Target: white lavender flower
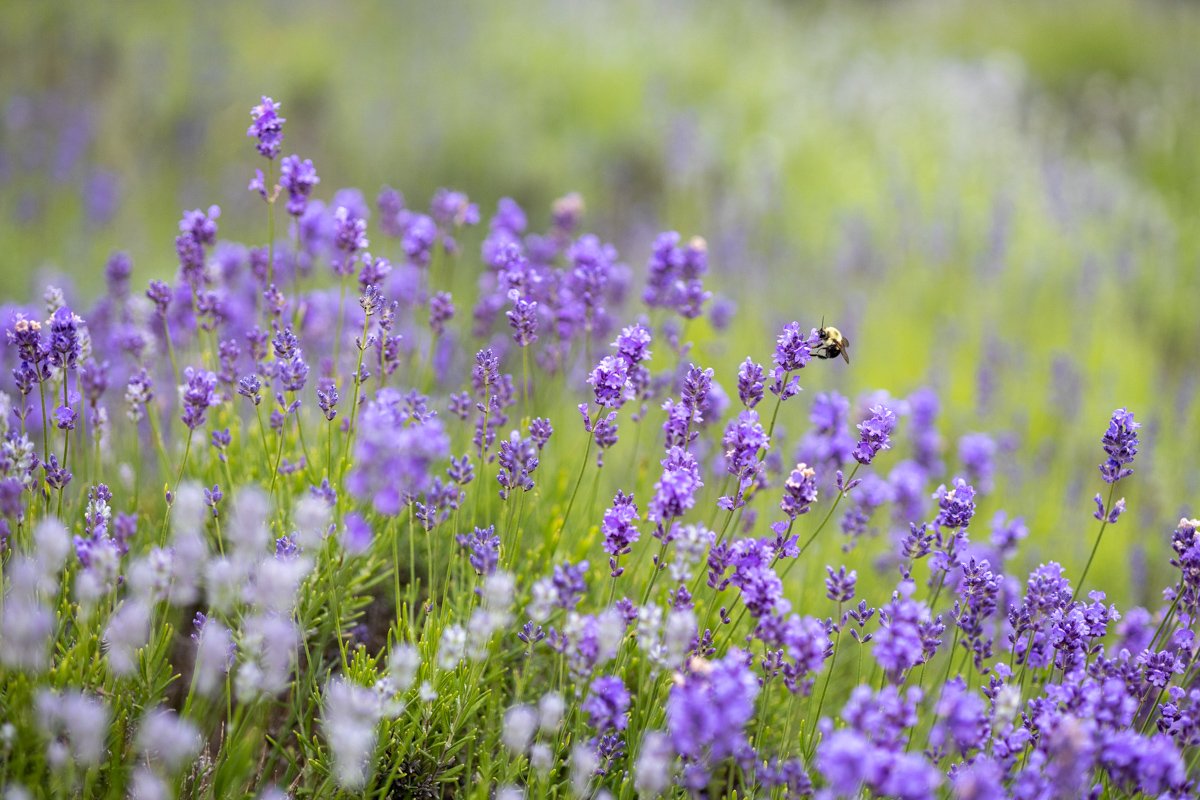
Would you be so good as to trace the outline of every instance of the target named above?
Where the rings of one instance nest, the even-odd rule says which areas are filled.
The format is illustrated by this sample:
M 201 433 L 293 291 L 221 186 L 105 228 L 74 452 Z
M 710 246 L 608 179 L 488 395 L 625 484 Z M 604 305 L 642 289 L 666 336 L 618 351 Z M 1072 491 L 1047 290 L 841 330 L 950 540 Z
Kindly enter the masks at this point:
M 197 635 L 197 649 L 194 670 L 195 689 L 201 696 L 212 697 L 222 689 L 226 675 L 231 667 L 235 646 L 230 631 L 218 621 L 210 618 L 205 621 Z
M 259 562 L 247 591 L 245 599 L 258 609 L 280 613 L 290 613 L 294 610 L 299 589 L 301 583 L 313 568 L 313 560 L 305 556 L 298 556 L 290 558 L 264 558 Z
M 224 527 L 229 544 L 231 557 L 247 559 L 252 563 L 262 556 L 268 549 L 272 540 L 268 519 L 270 512 L 270 503 L 268 497 L 259 489 L 249 485 L 236 490 L 231 502 L 228 525 Z
M 650 731 L 645 734 L 634 768 L 634 787 L 639 796 L 652 797 L 660 795 L 671 786 L 673 777 L 674 754 L 668 737 L 664 732 Z
M 443 630 L 438 652 L 438 666 L 444 670 L 451 670 L 457 667 L 464 657 L 467 643 L 467 634 L 462 626 L 456 624 L 447 627 Z
M 559 692 L 550 691 L 541 696 L 538 703 L 538 725 L 541 732 L 550 733 L 556 731 L 561 723 L 566 707 L 564 698 Z
M 261 614 L 247 619 L 240 640 L 239 654 L 241 659 L 235 679 L 235 689 L 239 699 L 246 701 L 277 695 L 288 688 L 300 639 L 300 635 L 291 619 L 274 614 Z
M 343 788 L 352 790 L 361 788 L 373 772 L 372 759 L 381 712 L 378 695 L 373 691 L 340 678 L 333 678 L 326 686 L 323 698 L 322 724 L 332 754 L 335 780 Z
M 40 578 L 40 569 L 33 559 L 21 554 L 13 557 L 6 569 L 8 573 L 8 596 L 4 598 L 3 612 L 0 616 L 0 663 L 15 669 L 36 672 L 46 667 L 51 636 L 54 628 L 54 614 L 39 599 L 37 589 Z
M 331 518 L 331 509 L 328 502 L 322 498 L 311 495 L 304 495 L 295 504 L 292 514 L 295 531 L 295 541 L 302 549 L 311 550 L 320 547 L 329 530 Z
M 203 487 L 194 481 L 188 481 L 178 485 L 171 508 L 171 531 L 175 534 L 203 529 L 208 512 Z
M 509 708 L 505 713 L 501 738 L 505 747 L 515 755 L 523 755 L 529 749 L 538 726 L 538 714 L 533 707 L 527 704 L 518 704 Z
M 691 581 L 693 568 L 704 557 L 715 538 L 715 534 L 702 525 L 690 524 L 676 527 L 676 537 L 673 542 L 673 557 L 668 566 L 672 580 L 679 582 Z
M 172 800 L 173 794 L 172 790 L 165 779 L 148 767 L 140 766 L 133 773 L 130 783 L 129 794 L 130 800 Z
M 1020 687 L 1010 684 L 1004 684 L 997 690 L 995 698 L 995 718 L 994 722 L 996 730 L 1003 730 L 1014 720 L 1021 707 L 1021 694 Z
M 110 717 L 107 705 L 99 698 L 78 690 L 59 691 L 44 689 L 38 692 L 35 701 L 38 726 L 41 733 L 51 741 L 48 756 L 52 766 L 58 768 L 65 766 L 68 760 L 85 768 L 99 764 L 105 754 Z
M 150 711 L 142 718 L 135 741 L 137 749 L 146 760 L 169 775 L 175 773 L 194 759 L 199 752 L 202 744 L 202 738 L 198 729 L 191 721 L 182 717 L 172 709 L 159 708 Z
M 570 774 L 572 787 L 576 795 L 586 798 L 593 777 L 600 765 L 600 760 L 594 748 L 586 743 L 579 743 L 574 746 L 571 752 L 571 765 Z
M 401 643 L 392 647 L 388 660 L 388 672 L 398 692 L 405 692 L 412 686 L 421 663 L 420 652 L 412 645 Z
M 107 648 L 109 668 L 118 676 L 130 675 L 137 668 L 138 662 L 137 651 L 147 644 L 150 631 L 150 610 L 143 601 L 135 598 L 124 601 L 110 619 L 104 635 L 104 641 Z
M 49 594 L 58 591 L 58 575 L 71 551 L 71 538 L 65 526 L 56 518 L 48 517 L 37 524 L 33 531 L 34 555 L 39 571 L 39 591 Z
M 109 595 L 116 586 L 120 573 L 121 554 L 115 542 L 106 536 L 91 541 L 88 552 L 88 566 L 77 575 L 75 587 L 76 596 L 87 616 L 100 599 Z
M 126 578 L 131 594 L 149 605 L 167 598 L 171 590 L 173 567 L 173 555 L 171 551 L 160 548 L 154 548 L 143 557 L 134 560 L 128 567 Z
M 209 605 L 216 611 L 224 613 L 231 613 L 241 598 L 249 577 L 247 562 L 220 556 L 209 561 L 204 570 L 204 584 Z
M 686 655 L 692 647 L 692 641 L 697 632 L 697 621 L 695 613 L 690 609 L 671 610 L 667 616 L 666 624 L 663 631 L 663 648 L 662 652 L 663 666 L 669 669 L 675 669 L 681 666 Z
M 505 620 L 503 624 L 507 625 L 514 599 L 516 582 L 512 574 L 498 569 L 484 580 L 482 592 L 482 606 L 494 615 Z
M 529 757 L 531 767 L 540 774 L 544 775 L 549 772 L 553 765 L 553 752 L 549 745 L 542 743 L 536 743 L 530 748 Z
M 531 588 L 531 599 L 527 608 L 527 614 L 533 621 L 542 622 L 548 619 L 553 612 L 558 595 L 551 578 L 547 576 L 535 581 Z

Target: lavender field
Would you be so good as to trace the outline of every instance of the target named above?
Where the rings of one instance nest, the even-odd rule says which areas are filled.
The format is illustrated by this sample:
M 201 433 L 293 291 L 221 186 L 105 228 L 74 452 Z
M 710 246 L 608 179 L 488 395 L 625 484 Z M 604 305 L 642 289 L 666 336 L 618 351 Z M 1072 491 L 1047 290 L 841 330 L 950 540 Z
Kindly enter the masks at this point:
M 1200 11 L 1170 2 L 1015 4 L 1002 10 L 941 1 L 825 6 L 619 3 L 389 5 L 13 7 L 0 44 L 0 798 L 962 798 L 1187 798 L 1200 794 L 1200 487 L 1197 377 L 1200 172 Z

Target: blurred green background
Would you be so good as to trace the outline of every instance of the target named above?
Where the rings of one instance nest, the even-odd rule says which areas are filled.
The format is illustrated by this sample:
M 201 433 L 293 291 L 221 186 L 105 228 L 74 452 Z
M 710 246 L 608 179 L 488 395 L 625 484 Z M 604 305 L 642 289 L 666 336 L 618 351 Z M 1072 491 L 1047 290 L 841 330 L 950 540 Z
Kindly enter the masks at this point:
M 983 521 L 998 507 L 1026 517 L 1033 531 L 1022 557 L 1031 564 L 1054 557 L 1078 572 L 1092 543 L 1091 495 L 1099 490 L 1100 436 L 1114 407 L 1129 406 L 1145 424 L 1137 474 L 1125 485 L 1131 512 L 1108 536 L 1093 576 L 1123 602 L 1152 603 L 1171 578 L 1166 562 L 1170 532 L 1181 513 L 1197 514 L 1200 414 L 1196 405 L 1200 236 L 1195 214 L 1200 193 L 1200 8 L 1192 4 L 1101 0 L 1048 3 L 616 2 L 396 3 L 9 3 L 0 32 L 0 272 L 6 301 L 37 296 L 44 281 L 71 282 L 85 298 L 100 289 L 103 260 L 116 248 L 131 253 L 140 280 L 174 272 L 173 237 L 181 209 L 222 205 L 222 236 L 256 242 L 264 236 L 261 207 L 244 188 L 258 162 L 245 132 L 250 108 L 263 93 L 283 102 L 285 149 L 313 159 L 321 176 L 320 197 L 356 185 L 370 198 L 387 182 L 421 207 L 438 185 L 463 189 L 489 214 L 500 195 L 514 196 L 542 223 L 553 198 L 576 189 L 588 200 L 587 227 L 616 242 L 630 263 L 641 269 L 653 234 L 668 227 L 709 239 L 714 288 L 741 309 L 729 333 L 698 332 L 726 385 L 744 354 L 766 359 L 778 323 L 834 321 L 854 340 L 854 364 L 809 376 L 806 391 L 884 389 L 899 397 L 926 383 L 940 389 L 947 442 L 969 431 L 993 431 L 1004 443 L 996 492 L 980 508 Z

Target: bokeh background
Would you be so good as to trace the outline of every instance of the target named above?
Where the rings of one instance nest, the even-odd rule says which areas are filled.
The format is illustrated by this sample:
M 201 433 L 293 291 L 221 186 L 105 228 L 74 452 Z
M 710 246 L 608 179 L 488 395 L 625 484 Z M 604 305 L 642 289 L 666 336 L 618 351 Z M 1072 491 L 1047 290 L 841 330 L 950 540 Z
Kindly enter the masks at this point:
M 221 204 L 223 237 L 259 242 L 264 234 L 260 201 L 244 189 L 257 162 L 245 133 L 250 106 L 264 93 L 283 103 L 287 151 L 313 158 L 322 177 L 319 195 L 356 185 L 370 198 L 387 182 L 421 206 L 439 185 L 465 190 L 489 214 L 500 196 L 511 195 L 543 222 L 555 197 L 577 190 L 587 199 L 587 227 L 616 242 L 628 263 L 642 270 L 653 234 L 666 228 L 707 237 L 715 290 L 740 309 L 729 331 L 694 330 L 726 381 L 745 353 L 766 358 L 779 323 L 833 321 L 853 338 L 854 364 L 807 377 L 806 392 L 886 390 L 898 398 L 925 384 L 941 392 L 946 442 L 972 431 L 991 431 L 1001 443 L 1000 475 L 979 519 L 1000 508 L 1025 517 L 1033 531 L 1022 558 L 1061 561 L 1078 573 L 1094 538 L 1091 497 L 1099 487 L 1100 436 L 1114 407 L 1129 406 L 1146 425 L 1136 476 L 1122 484 L 1132 511 L 1109 535 L 1093 575 L 1121 603 L 1151 603 L 1166 582 L 1169 533 L 1182 513 L 1195 516 L 1200 495 L 1200 407 L 1196 402 L 1200 332 L 1200 136 L 1200 5 L 1164 2 L 966 3 L 611 2 L 270 3 L 6 3 L 0 33 L 0 274 L 5 300 L 31 299 L 48 280 L 86 300 L 101 288 L 103 262 L 114 249 L 131 253 L 138 281 L 174 273 L 174 229 L 182 209 Z

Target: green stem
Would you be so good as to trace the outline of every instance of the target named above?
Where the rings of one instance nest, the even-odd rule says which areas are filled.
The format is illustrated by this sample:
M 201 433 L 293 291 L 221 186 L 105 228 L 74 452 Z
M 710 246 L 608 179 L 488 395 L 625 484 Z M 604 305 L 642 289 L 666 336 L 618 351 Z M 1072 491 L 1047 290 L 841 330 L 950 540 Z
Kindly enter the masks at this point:
M 585 450 L 575 485 L 562 520 L 554 536 L 549 552 L 549 560 L 553 560 L 557 552 L 563 532 L 569 519 L 579 491 L 585 471 L 589 462 L 590 452 L 594 438 L 595 427 L 592 423 Z
M 1107 500 L 1104 511 L 1104 519 L 1103 519 L 1093 547 L 1083 572 L 1078 582 L 1074 593 L 1072 596 L 1072 602 L 1074 602 L 1081 591 L 1099 546 L 1108 523 L 1108 515 L 1111 508 L 1117 482 L 1114 481 L 1110 486 Z

